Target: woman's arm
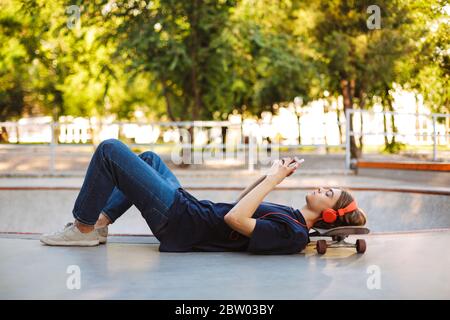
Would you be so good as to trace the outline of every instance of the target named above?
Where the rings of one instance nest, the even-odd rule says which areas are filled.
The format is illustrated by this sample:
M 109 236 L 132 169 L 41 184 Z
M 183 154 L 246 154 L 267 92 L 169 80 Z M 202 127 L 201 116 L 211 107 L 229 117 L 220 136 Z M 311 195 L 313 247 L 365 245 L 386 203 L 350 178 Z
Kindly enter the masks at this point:
M 224 217 L 224 221 L 234 230 L 248 237 L 252 234 L 256 224 L 256 219 L 252 218 L 254 213 L 267 194 L 273 190 L 276 186 L 283 181 L 285 177 L 293 173 L 298 168 L 299 164 L 289 166 L 287 161 L 285 165 L 280 161 L 276 161 L 273 165 L 270 173 L 255 187 L 242 198 Z
M 241 193 L 237 199 L 237 203 L 238 202 L 246 195 L 252 190 L 261 182 L 266 178 L 266 175 L 262 175 L 264 176 L 259 177 L 255 182 L 245 188 Z
M 244 189 L 241 193 L 237 199 L 237 201 L 239 201 L 255 187 L 267 177 L 267 174 L 265 174 L 257 179 L 256 181 Z M 292 163 L 292 159 L 290 158 L 284 158 L 283 161 L 285 160 L 290 164 Z M 291 172 L 288 176 L 292 174 L 294 172 Z

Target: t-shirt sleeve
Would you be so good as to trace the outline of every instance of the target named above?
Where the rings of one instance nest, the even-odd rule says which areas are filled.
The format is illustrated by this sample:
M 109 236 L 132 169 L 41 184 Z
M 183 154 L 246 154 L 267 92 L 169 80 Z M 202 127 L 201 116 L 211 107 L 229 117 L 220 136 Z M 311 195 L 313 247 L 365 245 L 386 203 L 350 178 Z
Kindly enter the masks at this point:
M 285 222 L 272 220 L 257 219 L 255 228 L 251 236 L 247 250 L 250 252 L 260 254 L 291 254 L 298 253 L 304 249 L 307 244 L 308 239 L 306 233 L 301 231 L 294 231 L 294 229 Z

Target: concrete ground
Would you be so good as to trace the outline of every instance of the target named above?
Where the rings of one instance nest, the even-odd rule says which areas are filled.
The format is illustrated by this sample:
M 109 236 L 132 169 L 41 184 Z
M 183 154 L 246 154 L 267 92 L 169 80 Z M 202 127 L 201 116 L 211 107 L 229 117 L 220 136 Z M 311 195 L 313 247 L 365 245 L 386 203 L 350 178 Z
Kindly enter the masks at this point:
M 330 249 L 325 256 L 317 256 L 312 243 L 302 254 L 277 256 L 257 256 L 244 253 L 159 253 L 156 239 L 152 237 L 113 237 L 108 244 L 91 248 L 71 248 L 42 246 L 38 240 L 9 237 L 0 239 L 0 299 L 7 299 L 450 299 L 450 282 L 448 244 L 450 240 L 450 231 L 443 232 L 366 236 L 368 250 L 363 256 L 350 249 Z M 80 273 L 80 289 L 68 289 L 67 283 L 73 273 L 68 267 L 78 265 Z
M 82 182 L 82 177 L 64 178 L 0 178 L 0 299 L 211 299 L 449 299 L 450 259 L 447 248 L 450 241 L 450 187 L 435 186 L 425 181 L 407 182 L 396 179 L 365 177 L 331 172 L 325 175 L 296 173 L 281 184 L 280 189 L 271 193 L 266 200 L 298 207 L 302 205 L 308 188 L 328 185 L 360 188 L 354 192 L 359 204 L 368 212 L 371 234 L 361 237 L 367 240 L 368 249 L 364 255 L 357 254 L 353 249 L 329 249 L 324 256 L 317 255 L 313 241 L 301 254 L 278 256 L 261 256 L 239 253 L 159 253 L 157 241 L 133 206 L 111 229 L 112 234 L 127 233 L 131 236 L 111 236 L 107 245 L 89 248 L 44 247 L 38 240 L 38 233 L 52 231 L 71 219 L 71 208 Z M 198 197 L 215 201 L 232 201 L 243 187 L 255 179 L 258 173 L 248 174 L 236 171 L 208 172 L 198 171 L 194 174 L 184 171 L 176 173 L 184 187 Z M 66 286 L 72 278 L 70 266 L 79 266 L 81 288 L 72 290 Z

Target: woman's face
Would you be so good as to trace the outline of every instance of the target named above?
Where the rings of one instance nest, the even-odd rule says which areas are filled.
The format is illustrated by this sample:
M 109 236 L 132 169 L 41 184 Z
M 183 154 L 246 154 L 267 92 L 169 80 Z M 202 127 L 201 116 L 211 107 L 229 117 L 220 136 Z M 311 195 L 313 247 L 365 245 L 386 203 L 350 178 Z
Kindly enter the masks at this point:
M 326 209 L 331 208 L 335 205 L 340 196 L 342 191 L 340 189 L 330 188 L 318 188 L 311 192 L 306 195 L 306 201 L 308 208 L 316 212 L 321 212 Z

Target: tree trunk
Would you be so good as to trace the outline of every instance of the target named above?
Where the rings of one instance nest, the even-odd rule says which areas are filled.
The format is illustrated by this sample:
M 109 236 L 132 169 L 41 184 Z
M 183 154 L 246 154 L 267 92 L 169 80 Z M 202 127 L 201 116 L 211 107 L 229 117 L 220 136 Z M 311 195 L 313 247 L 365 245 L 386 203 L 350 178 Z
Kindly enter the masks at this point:
M 222 150 L 223 154 L 226 155 L 226 151 L 227 135 L 228 128 L 227 126 L 223 126 L 221 127 L 222 141 L 222 145 L 223 143 Z
M 396 135 L 394 135 L 398 132 L 395 122 L 395 116 L 393 113 L 391 116 L 391 123 L 393 135 L 392 137 L 391 144 L 395 144 L 397 142 L 396 137 Z
M 386 147 L 388 148 L 389 152 L 393 152 L 396 148 L 396 137 L 395 135 L 398 131 L 395 124 L 395 118 L 394 114 L 391 114 L 391 130 L 393 135 L 392 136 L 391 141 L 388 140 L 386 135 L 385 144 L 387 143 Z M 387 110 L 392 112 L 394 111 L 392 98 L 389 92 L 389 88 L 387 86 L 385 89 L 385 101 L 384 105 L 386 105 L 387 109 Z
M 361 111 L 360 116 L 360 124 L 361 134 L 359 138 L 359 148 L 361 154 L 364 146 L 364 144 L 363 134 L 364 128 L 363 113 Z M 359 104 L 360 110 L 364 110 L 365 108 L 366 103 L 364 90 L 362 89 L 360 89 L 359 94 Z
M 390 142 L 386 135 L 385 138 L 385 149 L 390 153 L 394 153 L 400 150 L 401 144 L 397 142 L 395 133 L 396 134 L 398 131 L 395 121 L 395 115 L 391 113 L 391 127 L 392 137 Z M 385 92 L 383 104 L 384 105 L 384 109 L 386 112 L 386 109 L 391 112 L 394 112 L 393 103 L 391 95 L 389 93 L 389 89 L 390 88 L 386 87 Z M 387 118 L 385 114 L 384 116 L 384 120 L 385 134 L 387 133 Z
M 353 105 L 353 97 L 352 92 L 354 92 L 354 79 L 350 82 L 345 79 L 340 80 L 341 92 L 343 96 L 344 106 L 344 112 L 349 109 L 352 109 Z M 354 135 L 350 135 L 350 151 L 351 159 L 358 159 L 360 154 L 357 145 L 356 147 L 355 139 Z M 353 132 L 353 114 L 350 114 L 350 119 L 346 119 L 349 126 L 349 130 Z M 353 83 L 353 91 L 352 88 L 352 81 Z
M 326 120 L 324 124 L 325 125 L 325 129 L 323 133 L 324 135 L 324 139 L 326 154 L 330 153 L 329 152 L 327 137 L 326 122 Z M 327 115 L 329 110 L 328 107 L 328 102 L 326 99 L 324 103 L 323 102 L 323 107 L 324 119 L 325 121 L 326 119 L 326 115 Z
M 419 106 L 417 94 L 414 94 L 415 101 L 416 107 L 416 111 L 415 109 L 416 115 L 416 122 L 415 124 L 416 134 L 420 134 L 420 128 L 419 111 Z M 422 136 L 417 136 L 417 141 L 422 141 L 424 140 Z
M 166 103 L 166 107 L 167 113 L 171 121 L 176 121 L 176 119 L 173 113 L 172 108 L 171 101 L 170 103 L 169 93 L 167 89 L 166 80 L 164 76 L 161 76 L 160 80 L 162 87 L 162 92 Z
M 298 131 L 298 143 L 300 146 L 302 142 L 301 135 L 301 125 L 300 123 L 301 115 L 297 115 L 296 117 L 297 121 Z
M 447 145 L 450 144 L 450 134 L 448 134 L 450 131 L 450 118 L 448 117 L 446 117 L 445 120 L 445 133 L 446 135 L 445 142 Z
M 358 148 L 359 156 L 360 158 L 361 156 L 364 144 L 363 132 L 364 128 L 363 113 L 360 113 L 360 127 L 361 135 L 360 135 L 358 140 L 359 144 Z
M 445 118 L 446 128 L 446 132 L 445 130 L 446 137 L 445 139 L 447 144 L 450 143 L 450 135 L 448 134 L 450 125 L 450 118 L 448 117 Z M 449 109 L 450 111 L 450 99 L 447 98 L 445 104 L 445 109 L 443 110 L 447 110 L 446 112 L 447 114 Z
M 389 147 L 389 141 L 387 135 L 387 122 L 386 115 L 387 114 L 383 113 L 383 123 L 384 133 L 384 137 L 385 149 L 388 149 Z M 386 107 L 384 106 L 383 105 L 383 110 L 386 111 Z
M 392 145 L 396 144 L 396 135 L 395 135 L 398 131 L 398 130 L 395 123 L 395 115 L 393 114 L 391 114 L 391 123 L 393 136 L 392 137 L 391 143 Z M 388 100 L 388 105 L 389 111 L 394 112 L 393 103 L 392 105 L 392 100 L 390 97 Z
M 339 107 L 337 104 L 336 111 L 337 121 L 338 125 L 339 137 L 339 142 L 342 146 L 343 142 L 343 139 L 342 134 L 343 136 L 342 129 L 341 119 Z

